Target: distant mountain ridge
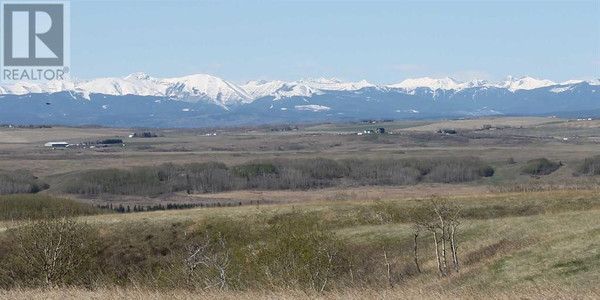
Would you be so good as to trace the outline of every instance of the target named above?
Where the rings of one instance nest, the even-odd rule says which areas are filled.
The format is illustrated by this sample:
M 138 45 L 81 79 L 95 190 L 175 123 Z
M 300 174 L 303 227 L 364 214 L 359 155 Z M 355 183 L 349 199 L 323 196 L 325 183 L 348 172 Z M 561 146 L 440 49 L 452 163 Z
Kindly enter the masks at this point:
M 0 123 L 46 123 L 76 125 L 89 124 L 113 126 L 180 127 L 205 126 L 217 124 L 228 125 L 293 122 L 348 121 L 364 118 L 390 118 L 395 119 L 414 118 L 457 117 L 495 115 L 541 115 L 551 113 L 597 111 L 600 107 L 600 80 L 571 80 L 559 83 L 528 77 L 517 78 L 509 77 L 505 81 L 493 82 L 478 80 L 462 82 L 449 78 L 425 78 L 407 79 L 397 84 L 385 85 L 376 85 L 364 80 L 356 82 L 347 82 L 339 79 L 309 78 L 288 82 L 276 80 L 252 81 L 239 85 L 211 75 L 199 74 L 174 78 L 156 78 L 140 72 L 121 78 L 105 78 L 45 83 L 41 84 L 27 83 L 0 86 Z
M 409 92 L 419 88 L 428 88 L 432 90 L 449 90 L 458 91 L 468 88 L 504 88 L 512 92 L 519 90 L 530 90 L 550 86 L 566 86 L 586 82 L 591 85 L 600 85 L 600 80 L 571 80 L 561 83 L 529 77 L 516 78 L 509 76 L 507 80 L 493 83 L 483 80 L 476 80 L 461 82 L 448 77 L 442 78 L 433 78 L 427 77 L 411 79 L 407 79 L 397 84 L 385 85 L 376 85 L 364 80 L 357 82 L 345 82 L 339 79 L 313 78 L 307 78 L 289 82 L 277 80 L 269 81 L 264 80 L 247 82 L 243 85 L 238 85 L 220 78 L 205 74 L 198 74 L 174 78 L 156 78 L 142 72 L 136 72 L 121 78 L 116 77 L 87 80 L 59 81 L 38 84 L 26 82 L 0 86 L 0 94 L 20 95 L 34 93 L 54 93 L 68 91 L 77 93 L 88 99 L 90 94 L 100 94 L 118 96 L 132 95 L 143 96 L 160 96 L 190 102 L 196 102 L 200 100 L 209 100 L 216 101 L 224 105 L 251 102 L 259 98 L 271 96 L 278 98 L 300 96 L 309 97 L 315 94 L 321 94 L 325 91 L 356 91 L 367 87 L 400 89 Z

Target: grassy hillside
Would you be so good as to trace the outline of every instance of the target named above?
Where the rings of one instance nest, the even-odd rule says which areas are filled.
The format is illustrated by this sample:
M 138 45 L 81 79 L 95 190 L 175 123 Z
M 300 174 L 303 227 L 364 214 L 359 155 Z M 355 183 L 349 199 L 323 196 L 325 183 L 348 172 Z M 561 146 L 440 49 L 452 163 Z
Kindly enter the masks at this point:
M 47 195 L 36 195 L 0 195 L 0 221 L 8 221 L 34 219 L 38 219 L 55 216 L 71 216 L 92 215 L 101 213 L 100 210 L 87 204 L 80 203 L 69 199 L 54 198 Z
M 436 274 L 435 258 L 429 236 L 423 233 L 420 254 L 422 274 L 418 274 L 412 262 L 412 251 L 415 217 L 430 198 L 404 199 L 389 201 L 318 202 L 290 205 L 203 209 L 79 217 L 79 222 L 85 222 L 97 231 L 100 250 L 96 257 L 106 268 L 103 274 L 110 277 L 98 277 L 93 285 L 101 289 L 95 296 L 102 298 L 153 297 L 169 297 L 173 295 L 185 300 L 193 297 L 188 289 L 202 289 L 202 281 L 191 284 L 177 271 L 187 246 L 196 245 L 208 236 L 216 242 L 223 235 L 236 258 L 228 270 L 231 279 L 226 292 L 218 292 L 213 288 L 200 297 L 239 298 L 360 298 L 377 294 L 383 298 L 422 298 L 437 299 L 452 297 L 476 299 L 493 295 L 497 300 L 527 295 L 532 299 L 544 299 L 548 297 L 569 298 L 576 293 L 583 299 L 597 297 L 597 277 L 600 272 L 600 224 L 600 196 L 594 191 L 556 191 L 548 192 L 453 197 L 448 200 L 462 211 L 458 237 L 460 270 L 440 279 Z M 261 275 L 262 266 L 270 265 L 282 253 L 274 252 L 268 256 L 252 256 L 250 249 L 263 252 L 278 249 L 299 250 L 294 247 L 322 241 L 340 243 L 345 263 L 353 261 L 353 273 L 343 270 L 331 277 L 324 295 L 302 283 L 301 276 L 281 272 L 277 281 Z M 39 291 L 14 289 L 4 292 L 6 297 L 35 298 Z M 51 295 L 91 295 L 81 285 L 73 290 L 53 291 Z M 292 238 L 286 246 L 275 242 L 276 231 Z M 285 276 L 299 276 L 297 281 L 286 281 Z M 260 246 L 269 244 L 278 245 L 272 248 Z M 247 260 L 249 254 L 257 260 Z M 213 274 L 200 272 L 197 276 Z M 387 264 L 391 269 L 388 277 Z M 220 248 L 214 253 L 223 253 Z

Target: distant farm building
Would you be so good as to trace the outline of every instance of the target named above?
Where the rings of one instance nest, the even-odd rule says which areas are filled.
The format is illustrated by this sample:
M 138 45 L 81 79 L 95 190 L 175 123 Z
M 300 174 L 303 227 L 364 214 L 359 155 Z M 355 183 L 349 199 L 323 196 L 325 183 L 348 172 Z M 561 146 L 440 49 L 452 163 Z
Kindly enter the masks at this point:
M 441 129 L 437 131 L 437 133 L 444 134 L 457 134 L 457 131 L 453 129 Z
M 69 143 L 65 142 L 49 142 L 44 145 L 45 147 L 60 148 L 65 148 L 69 147 Z
M 385 134 L 385 128 L 381 127 L 382 128 L 378 128 L 375 130 L 369 129 L 362 131 L 364 132 L 359 132 L 358 135 L 362 135 L 364 134 L 368 135 L 373 134 Z
M 136 132 L 134 133 L 129 135 L 129 138 L 155 138 L 159 136 L 156 133 L 152 132 Z

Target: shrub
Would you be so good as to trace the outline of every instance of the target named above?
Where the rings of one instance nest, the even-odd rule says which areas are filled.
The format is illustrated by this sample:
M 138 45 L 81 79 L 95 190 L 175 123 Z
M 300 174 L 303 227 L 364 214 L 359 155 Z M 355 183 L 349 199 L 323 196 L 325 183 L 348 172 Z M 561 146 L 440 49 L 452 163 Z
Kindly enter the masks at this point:
M 263 236 L 267 238 L 257 253 L 253 262 L 263 278 L 268 285 L 285 286 L 291 286 L 322 291 L 327 288 L 327 284 L 344 274 L 347 270 L 344 258 L 346 247 L 336 235 L 319 224 L 318 219 L 303 214 L 289 213 L 270 220 L 270 224 Z
M 484 177 L 491 177 L 495 174 L 495 170 L 490 166 L 484 166 L 479 170 L 479 174 Z
M 6 259 L 8 276 L 12 281 L 8 284 L 22 286 L 46 286 L 50 287 L 77 284 L 86 285 L 91 283 L 94 257 L 97 253 L 96 234 L 91 227 L 68 218 L 49 218 L 27 223 L 9 231 L 12 248 Z
M 545 158 L 541 158 L 528 161 L 526 165 L 522 168 L 522 172 L 526 174 L 535 175 L 547 175 L 552 173 L 560 168 L 561 164 L 552 162 Z
M 162 224 L 129 224 L 115 228 L 99 238 L 100 251 L 97 258 L 101 272 L 97 277 L 101 284 L 104 280 L 121 285 L 151 286 L 155 288 L 180 288 L 184 287 L 202 289 L 242 289 L 261 288 L 265 286 L 322 290 L 337 281 L 348 273 L 346 257 L 349 248 L 334 233 L 323 226 L 317 216 L 301 213 L 286 213 L 272 217 L 253 219 L 208 218 L 195 225 L 188 223 L 174 223 L 169 226 Z

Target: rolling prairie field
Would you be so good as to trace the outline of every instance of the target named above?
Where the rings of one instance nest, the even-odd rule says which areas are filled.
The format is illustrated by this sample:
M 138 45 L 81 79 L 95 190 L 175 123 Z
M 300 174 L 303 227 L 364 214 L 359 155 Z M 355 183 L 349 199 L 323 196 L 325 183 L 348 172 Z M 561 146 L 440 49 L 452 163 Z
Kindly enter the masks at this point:
M 299 299 L 450 299 L 599 299 L 600 251 L 600 122 L 596 120 L 508 117 L 496 118 L 338 124 L 289 125 L 207 129 L 34 128 L 1 128 L 0 136 L 0 299 Z M 37 250 L 41 244 L 55 254 L 54 261 Z M 45 147 L 47 142 L 68 142 L 69 148 Z M 74 241 L 57 248 L 52 236 Z M 364 133 L 385 127 L 385 133 Z
M 600 25 L 600 1 L 231 1 L 48 1 L 2 0 L 0 79 L 0 300 L 258 299 L 547 300 L 600 300 Z

